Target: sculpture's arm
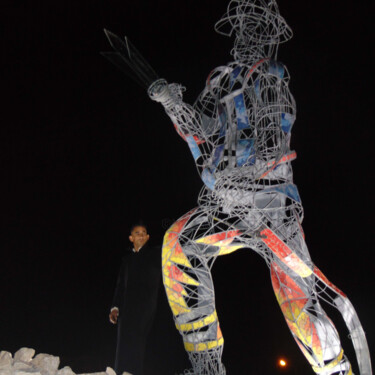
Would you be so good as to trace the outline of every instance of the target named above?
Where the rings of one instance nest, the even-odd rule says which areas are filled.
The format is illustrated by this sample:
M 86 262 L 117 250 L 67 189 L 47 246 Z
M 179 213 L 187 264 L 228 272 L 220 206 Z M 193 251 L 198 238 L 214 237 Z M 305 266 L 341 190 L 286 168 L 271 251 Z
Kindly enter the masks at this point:
M 190 147 L 191 147 L 189 140 L 190 136 L 194 139 L 196 144 L 204 143 L 204 136 L 201 127 L 201 121 L 199 113 L 190 105 L 182 101 L 182 93 L 184 89 L 181 85 L 176 83 L 168 84 L 166 80 L 162 79 L 158 79 L 149 87 L 148 92 L 150 98 L 155 101 L 161 103 L 164 107 L 166 112 L 172 121 L 179 135 L 188 142 Z
M 209 144 L 201 126 L 201 114 L 191 106 L 183 102 L 182 97 L 182 93 L 183 89 L 181 85 L 175 84 L 169 84 L 163 79 L 159 79 L 152 84 L 148 89 L 148 93 L 151 99 L 161 103 L 164 107 L 166 112 L 174 124 L 180 136 L 187 142 L 196 164 L 199 173 L 203 181 L 208 188 L 213 189 L 215 180 L 209 167 L 206 163 L 209 159 L 211 154 Z
M 114 51 L 101 53 L 129 76 L 143 87 L 148 88 L 148 93 L 152 99 L 161 103 L 172 120 L 181 136 L 185 139 L 189 135 L 193 136 L 197 139 L 202 140 L 200 125 L 200 116 L 192 107 L 182 101 L 182 86 L 177 84 L 169 84 L 163 79 L 158 79 L 158 76 L 150 65 L 133 45 L 126 36 L 123 42 L 118 36 L 107 30 L 104 30 L 107 37 Z
M 148 93 L 151 99 L 161 103 L 174 124 L 179 135 L 187 142 L 192 153 L 200 174 L 202 172 L 204 160 L 207 158 L 207 152 L 202 145 L 206 146 L 204 134 L 202 130 L 200 113 L 191 106 L 183 102 L 182 97 L 183 86 L 176 84 L 169 84 L 163 79 L 158 79 L 158 76 L 150 65 L 130 42 L 127 37 L 123 42 L 118 36 L 105 29 L 105 33 L 115 52 L 107 52 L 102 54 L 106 57 L 118 67 L 143 87 L 148 88 Z

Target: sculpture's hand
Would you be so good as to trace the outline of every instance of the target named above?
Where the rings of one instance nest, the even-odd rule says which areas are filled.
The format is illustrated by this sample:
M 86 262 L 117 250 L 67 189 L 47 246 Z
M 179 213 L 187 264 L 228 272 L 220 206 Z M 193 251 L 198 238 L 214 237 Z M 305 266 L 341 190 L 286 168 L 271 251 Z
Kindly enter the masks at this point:
M 115 309 L 112 309 L 109 315 L 109 319 L 112 324 L 117 324 L 118 317 L 119 313 L 119 310 L 117 308 L 113 308 Z
M 149 88 L 148 89 L 148 94 L 151 99 L 158 102 L 161 102 L 170 95 L 168 88 L 168 84 L 166 80 L 164 79 L 158 79 L 157 81 L 153 82 Z
M 168 84 L 165 79 L 158 79 L 149 86 L 148 90 L 148 94 L 151 99 L 160 103 L 163 104 L 166 109 L 170 109 L 171 107 L 182 103 L 182 92 L 184 91 L 184 87 L 176 83 Z

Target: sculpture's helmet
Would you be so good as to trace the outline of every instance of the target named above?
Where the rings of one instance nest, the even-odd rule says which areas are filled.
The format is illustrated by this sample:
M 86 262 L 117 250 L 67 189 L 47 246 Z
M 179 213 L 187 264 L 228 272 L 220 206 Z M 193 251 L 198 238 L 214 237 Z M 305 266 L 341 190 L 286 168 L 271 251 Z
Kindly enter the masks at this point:
M 231 0 L 228 6 L 227 11 L 224 15 L 215 25 L 215 30 L 219 33 L 230 37 L 234 32 L 237 39 L 241 39 L 242 44 L 249 44 L 276 45 L 280 43 L 288 41 L 292 36 L 292 31 L 284 19 L 280 14 L 277 4 L 275 0 Z

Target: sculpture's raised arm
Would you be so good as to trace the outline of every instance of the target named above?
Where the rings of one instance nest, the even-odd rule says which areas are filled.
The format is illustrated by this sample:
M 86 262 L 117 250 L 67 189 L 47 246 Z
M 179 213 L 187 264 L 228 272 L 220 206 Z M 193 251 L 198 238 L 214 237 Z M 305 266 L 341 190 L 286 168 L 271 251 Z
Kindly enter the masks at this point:
M 199 152 L 198 144 L 205 143 L 204 135 L 201 128 L 201 123 L 200 114 L 190 105 L 182 101 L 182 93 L 184 89 L 182 85 L 174 83 L 170 84 L 164 79 L 159 79 L 153 68 L 149 64 L 132 44 L 126 36 L 123 40 L 108 30 L 104 30 L 107 37 L 114 51 L 101 53 L 104 56 L 142 87 L 148 90 L 148 94 L 152 100 L 159 102 L 164 106 L 166 112 L 171 119 L 179 135 L 187 142 L 199 168 L 198 156 Z
M 200 115 L 193 107 L 182 100 L 182 94 L 185 89 L 182 85 L 174 83 L 170 84 L 169 85 L 165 79 L 159 79 L 152 83 L 148 90 L 149 97 L 153 100 L 161 103 L 164 107 L 166 112 L 171 119 L 177 131 L 182 138 L 188 141 L 189 145 L 188 137 L 193 137 L 198 144 L 204 141 L 204 135 L 201 129 L 201 120 Z

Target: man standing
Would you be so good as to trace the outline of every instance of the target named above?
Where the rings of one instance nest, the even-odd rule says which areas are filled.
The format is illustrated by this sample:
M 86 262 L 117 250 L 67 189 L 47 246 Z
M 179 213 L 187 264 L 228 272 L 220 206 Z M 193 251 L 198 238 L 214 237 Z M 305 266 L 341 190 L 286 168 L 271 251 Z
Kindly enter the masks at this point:
M 124 372 L 133 375 L 142 375 L 145 350 L 147 337 L 151 327 L 156 308 L 158 291 L 160 284 L 161 269 L 160 262 L 160 249 L 146 245 L 150 237 L 144 224 L 137 224 L 132 226 L 129 237 L 132 247 L 127 250 L 123 258 L 117 281 L 116 287 L 111 310 L 109 317 L 111 323 L 118 324 L 116 357 L 115 364 L 115 369 L 118 375 Z

